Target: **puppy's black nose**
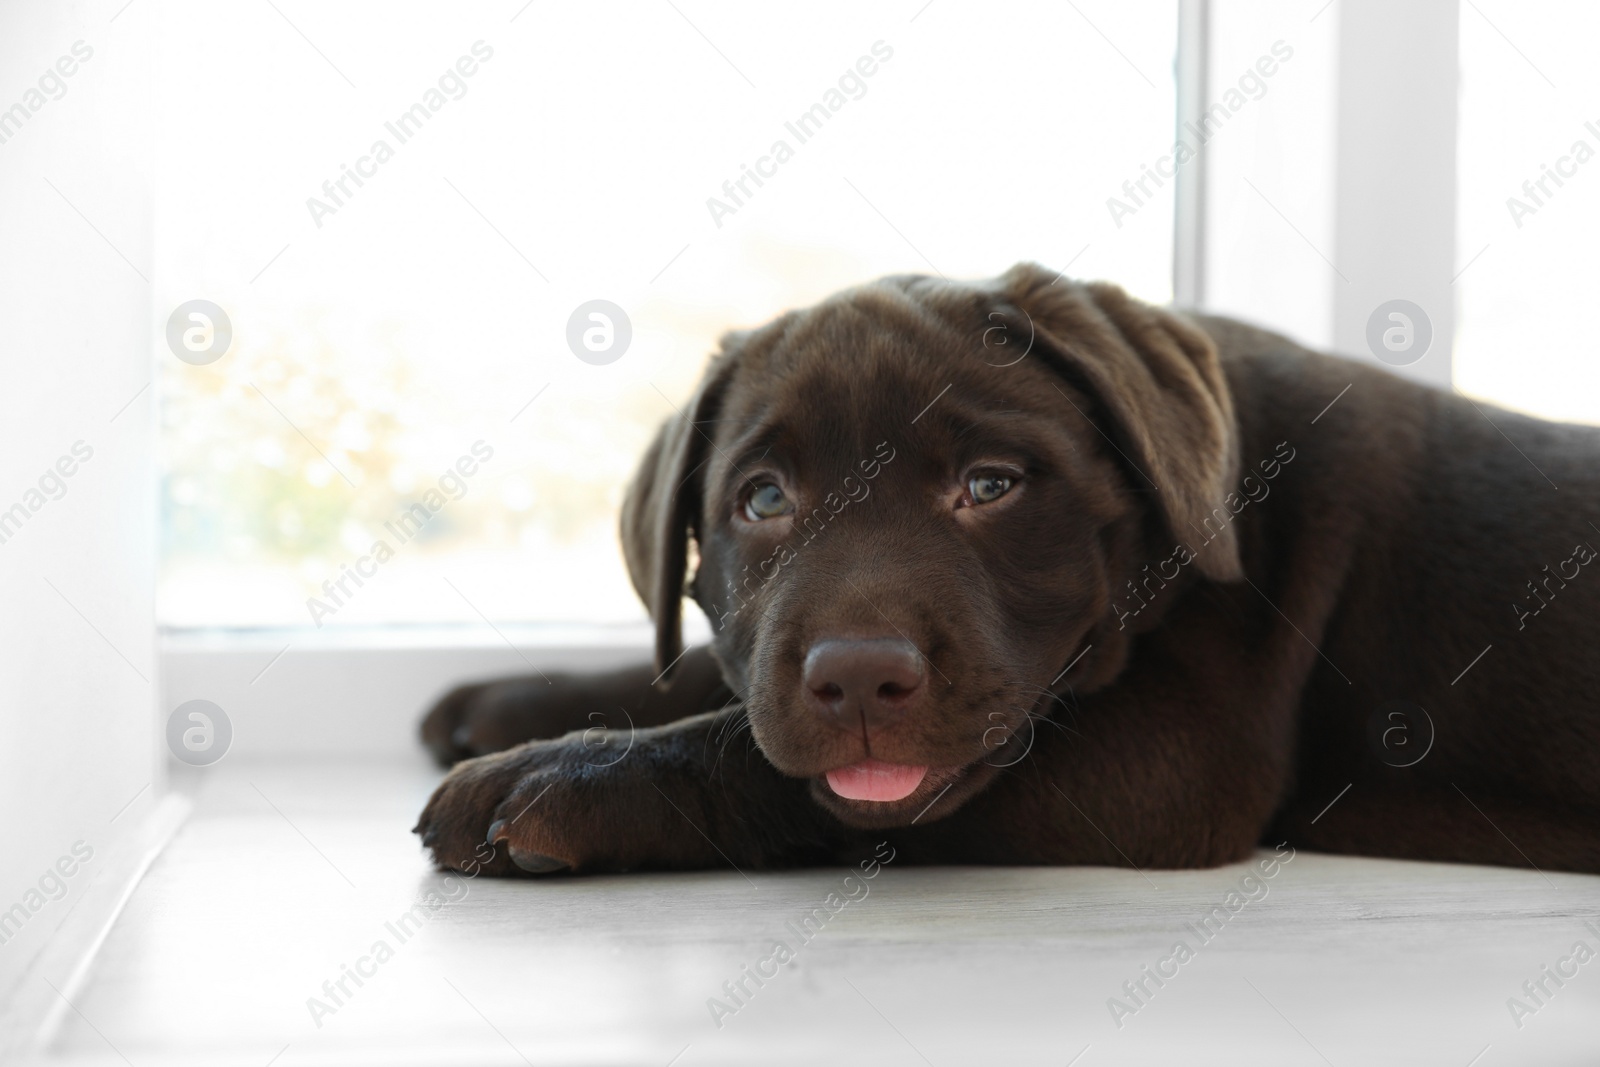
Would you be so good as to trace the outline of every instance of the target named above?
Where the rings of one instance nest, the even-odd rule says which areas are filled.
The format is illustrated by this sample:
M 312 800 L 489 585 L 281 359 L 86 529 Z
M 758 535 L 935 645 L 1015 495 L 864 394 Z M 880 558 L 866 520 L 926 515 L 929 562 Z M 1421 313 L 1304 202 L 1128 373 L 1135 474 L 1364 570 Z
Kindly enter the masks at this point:
M 864 726 L 869 734 L 893 725 L 921 698 L 923 677 L 922 656 L 910 642 L 899 638 L 831 639 L 817 642 L 808 651 L 802 669 L 802 683 L 809 706 L 844 730 L 855 732 Z

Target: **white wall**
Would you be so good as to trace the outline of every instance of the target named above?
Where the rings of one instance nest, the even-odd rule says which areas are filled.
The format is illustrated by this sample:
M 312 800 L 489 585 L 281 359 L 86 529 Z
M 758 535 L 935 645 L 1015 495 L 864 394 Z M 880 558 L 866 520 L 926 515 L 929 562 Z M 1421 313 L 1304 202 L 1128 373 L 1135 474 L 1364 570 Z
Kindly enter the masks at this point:
M 20 504 L 25 515 L 0 546 L 0 897 L 0 921 L 13 905 L 39 905 L 0 947 L 0 1005 L 38 997 L 38 956 L 114 853 L 119 839 L 134 834 L 162 789 L 155 724 L 153 447 L 152 370 L 147 282 L 151 257 L 151 222 L 139 153 L 146 140 L 144 11 L 114 3 L 9 4 L 0 8 L 0 112 L 21 105 L 0 148 L 0 512 Z M 60 490 L 46 474 L 76 446 L 80 459 Z M 78 43 L 78 57 L 59 84 L 48 74 Z M 66 856 L 63 896 L 46 873 Z

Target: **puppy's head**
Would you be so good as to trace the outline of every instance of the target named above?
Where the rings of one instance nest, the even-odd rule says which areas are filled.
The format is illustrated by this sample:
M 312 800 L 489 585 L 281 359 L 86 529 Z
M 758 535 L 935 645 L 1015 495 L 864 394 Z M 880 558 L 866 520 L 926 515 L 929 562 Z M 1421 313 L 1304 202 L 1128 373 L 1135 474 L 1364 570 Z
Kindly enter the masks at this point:
M 899 826 L 953 811 L 1027 751 L 1034 719 L 1049 714 L 1057 693 L 1102 687 L 1122 669 L 1131 635 L 1154 621 L 1163 604 L 1133 613 L 1132 582 L 1147 562 L 1172 558 L 1175 545 L 1209 539 L 1169 582 L 1236 579 L 1241 568 L 1232 525 L 1216 521 L 1237 474 L 1231 401 L 1210 339 L 1185 319 L 1132 300 L 1114 286 L 1075 284 L 1029 264 L 989 282 L 966 284 L 915 276 L 888 278 L 726 339 L 689 406 L 664 425 L 642 463 L 623 508 L 623 541 L 632 579 L 656 623 L 658 668 L 666 668 L 681 651 L 681 598 L 687 590 L 713 622 L 715 654 L 747 709 L 755 741 L 780 772 L 811 779 L 814 798 L 850 825 Z M 698 566 L 688 582 L 690 544 L 698 548 Z

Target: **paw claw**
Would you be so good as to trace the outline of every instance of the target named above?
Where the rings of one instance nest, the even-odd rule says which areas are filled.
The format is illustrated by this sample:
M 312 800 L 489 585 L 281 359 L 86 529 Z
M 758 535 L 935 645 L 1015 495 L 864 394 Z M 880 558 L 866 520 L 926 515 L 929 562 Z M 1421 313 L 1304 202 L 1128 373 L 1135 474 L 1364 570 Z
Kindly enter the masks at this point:
M 525 872 L 536 874 L 547 874 L 567 869 L 569 865 L 563 861 L 547 856 L 508 846 L 508 852 L 513 863 Z
M 506 825 L 506 819 L 500 819 L 495 821 L 489 826 L 486 837 L 486 843 L 492 846 L 498 843 L 496 837 L 500 830 Z

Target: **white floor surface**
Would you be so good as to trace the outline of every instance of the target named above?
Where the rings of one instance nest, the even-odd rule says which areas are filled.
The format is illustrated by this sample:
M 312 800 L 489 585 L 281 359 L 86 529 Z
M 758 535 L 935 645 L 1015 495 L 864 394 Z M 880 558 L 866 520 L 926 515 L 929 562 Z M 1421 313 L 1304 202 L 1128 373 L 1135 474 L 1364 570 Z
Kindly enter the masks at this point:
M 806 944 L 789 927 L 844 889 L 844 870 L 448 882 L 430 869 L 408 828 L 439 774 L 419 757 L 412 763 L 218 764 L 197 779 L 195 812 L 138 887 L 39 1059 L 40 1064 L 223 1065 L 402 1064 L 918 1064 L 1438 1064 L 1444 1067 L 1600 1063 L 1600 957 L 1580 966 L 1534 1013 L 1515 1021 L 1507 1002 L 1564 958 L 1579 940 L 1600 953 L 1600 877 L 1299 854 L 1204 944 L 1192 931 L 1249 872 L 1246 866 L 1204 872 L 885 867 Z M 1118 1025 L 1107 1002 L 1160 961 L 1182 938 L 1196 953 Z M 795 958 L 736 1006 L 722 986 L 770 955 L 775 938 L 795 949 Z M 389 926 L 429 892 L 456 897 L 402 941 Z M 322 990 L 382 942 L 392 951 L 357 987 L 348 977 L 338 1005 Z M 715 1023 L 709 998 L 738 1009 Z M 314 1019 L 309 997 L 335 1008 Z

